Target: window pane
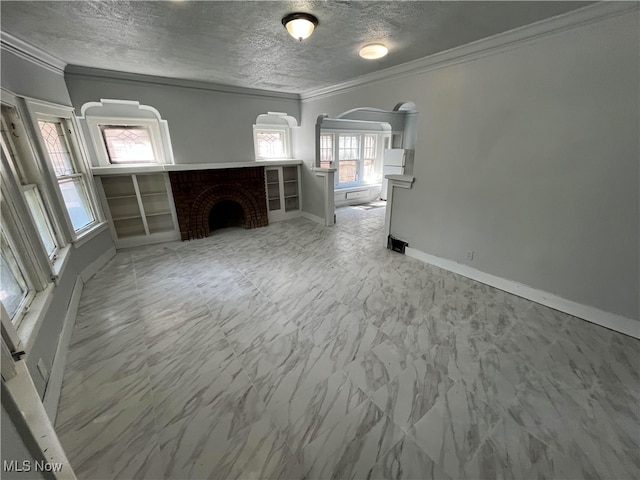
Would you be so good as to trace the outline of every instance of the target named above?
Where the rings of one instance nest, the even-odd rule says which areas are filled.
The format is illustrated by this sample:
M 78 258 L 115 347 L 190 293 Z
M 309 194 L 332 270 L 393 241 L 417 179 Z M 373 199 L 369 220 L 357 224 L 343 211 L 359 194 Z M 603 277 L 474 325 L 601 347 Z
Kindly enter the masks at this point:
M 103 138 L 107 149 L 110 163 L 126 164 L 127 163 L 157 163 L 156 159 L 154 155 L 149 129 L 146 127 L 134 126 L 136 127 L 116 126 L 104 126 L 102 129 Z
M 81 177 L 73 177 L 59 180 L 59 185 L 74 229 L 76 232 L 94 221 L 94 217 L 91 211 L 84 186 L 84 179 Z
M 285 156 L 284 145 L 284 132 L 256 132 L 256 140 L 258 148 L 258 156 L 261 158 L 281 158 Z
M 339 156 L 339 160 L 359 160 L 359 136 L 355 135 L 351 136 L 340 135 L 339 140 L 339 147 L 338 152 Z
M 27 294 L 26 283 L 21 273 L 18 269 L 13 256 L 3 238 L 2 245 L 2 249 L 0 257 L 0 276 L 1 280 L 0 287 L 0 299 L 12 320 Z
M 325 168 L 330 168 L 333 161 L 333 135 L 320 135 L 320 167 Z
M 48 256 L 50 257 L 55 253 L 56 247 L 56 243 L 51 225 L 45 211 L 43 203 L 39 192 L 35 187 L 25 191 L 25 198 L 28 206 L 32 214 L 35 224 Z
M 39 121 L 39 127 L 50 159 L 57 177 L 68 175 L 75 173 L 71 157 L 65 136 L 62 124 L 58 122 Z
M 339 164 L 339 183 L 351 183 L 356 182 L 357 178 L 357 169 L 358 161 L 341 161 Z
M 364 138 L 363 178 L 364 182 L 370 183 L 374 182 L 381 181 L 382 177 L 380 168 L 376 161 L 376 135 L 365 135 Z

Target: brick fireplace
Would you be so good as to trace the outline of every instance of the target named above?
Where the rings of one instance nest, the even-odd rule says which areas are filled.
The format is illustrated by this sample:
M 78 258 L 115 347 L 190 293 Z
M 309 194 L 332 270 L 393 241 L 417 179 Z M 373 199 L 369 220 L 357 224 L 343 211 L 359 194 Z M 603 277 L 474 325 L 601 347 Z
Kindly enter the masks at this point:
M 240 206 L 243 212 L 243 226 L 248 229 L 268 226 L 268 218 L 264 174 L 264 166 L 255 167 L 201 170 L 175 171 L 169 172 L 169 176 L 173 193 L 182 241 L 208 237 L 211 232 L 210 214 L 216 205 L 234 203 Z

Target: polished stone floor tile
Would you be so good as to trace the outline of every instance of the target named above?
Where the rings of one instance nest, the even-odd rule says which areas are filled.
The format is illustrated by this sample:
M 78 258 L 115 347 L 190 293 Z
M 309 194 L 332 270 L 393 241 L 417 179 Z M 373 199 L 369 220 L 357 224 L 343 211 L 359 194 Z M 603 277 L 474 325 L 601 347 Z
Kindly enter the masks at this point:
M 480 447 L 475 455 L 464 467 L 463 477 L 468 479 L 503 478 L 523 479 L 530 478 L 557 478 L 568 466 L 565 458 L 559 457 L 564 465 L 559 465 L 554 460 L 555 452 L 516 423 L 509 417 L 504 417 L 495 426 L 489 436 Z
M 521 478 L 550 479 L 640 479 L 640 341 L 633 339 L 383 248 L 384 202 L 338 209 L 336 226 L 328 229 L 301 217 L 254 230 L 224 229 L 205 239 L 124 249 L 84 286 L 66 365 L 55 427 L 79 480 L 150 479 L 468 479 Z
M 287 403 L 273 404 L 268 404 L 267 408 L 275 421 L 285 433 L 287 442 L 291 449 L 297 454 L 301 454 L 304 447 L 324 432 L 333 428 L 344 421 L 344 417 L 368 399 L 365 393 L 351 383 L 343 372 L 339 371 L 319 383 L 313 389 L 309 388 L 302 391 Z
M 433 408 L 436 402 L 453 386 L 453 382 L 440 366 L 423 358 L 419 358 L 389 382 L 374 393 L 371 398 L 396 424 L 406 432 L 429 411 Z
M 348 365 L 344 369 L 353 383 L 368 394 L 372 394 L 387 384 L 415 361 L 415 357 L 411 354 L 398 347 L 389 340 L 386 340 L 369 351 L 365 354 Z
M 465 466 L 477 451 L 481 444 L 488 436 L 501 417 L 503 413 L 499 407 L 485 403 L 466 389 L 462 383 L 457 383 L 416 423 L 409 429 L 409 434 L 422 449 L 433 459 L 440 464 L 445 472 L 453 478 L 460 478 L 463 474 Z
M 372 402 L 367 400 L 355 409 L 344 415 L 342 421 L 338 423 L 320 435 L 303 449 L 302 456 L 302 465 L 307 478 L 320 479 L 333 478 L 337 479 L 346 478 L 366 478 L 367 473 L 391 448 L 402 436 L 402 431 Z
M 366 478 L 374 479 L 395 480 L 450 480 L 450 477 L 441 469 L 439 465 L 420 449 L 408 435 L 405 435 L 392 449 L 376 463 L 368 474 Z

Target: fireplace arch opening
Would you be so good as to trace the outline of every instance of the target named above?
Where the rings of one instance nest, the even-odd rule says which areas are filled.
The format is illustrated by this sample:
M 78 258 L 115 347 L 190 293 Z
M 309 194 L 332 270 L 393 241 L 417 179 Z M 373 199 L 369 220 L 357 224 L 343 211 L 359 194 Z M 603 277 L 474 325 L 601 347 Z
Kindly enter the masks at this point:
M 209 213 L 209 234 L 212 234 L 215 230 L 233 227 L 241 227 L 246 228 L 246 222 L 244 209 L 239 203 L 232 200 L 223 200 L 213 205 Z

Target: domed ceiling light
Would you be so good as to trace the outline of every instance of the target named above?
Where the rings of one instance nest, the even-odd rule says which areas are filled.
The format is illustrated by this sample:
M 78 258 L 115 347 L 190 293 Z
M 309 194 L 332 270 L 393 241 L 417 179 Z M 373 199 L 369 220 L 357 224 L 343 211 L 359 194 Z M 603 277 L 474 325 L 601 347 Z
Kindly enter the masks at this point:
M 378 59 L 383 57 L 387 55 L 388 51 L 387 47 L 382 44 L 377 43 L 375 44 L 370 44 L 366 45 L 360 49 L 359 54 L 362 58 L 367 59 Z
M 289 14 L 282 18 L 282 23 L 292 37 L 300 41 L 309 37 L 313 32 L 318 23 L 318 19 L 314 16 L 307 13 L 298 12 Z

